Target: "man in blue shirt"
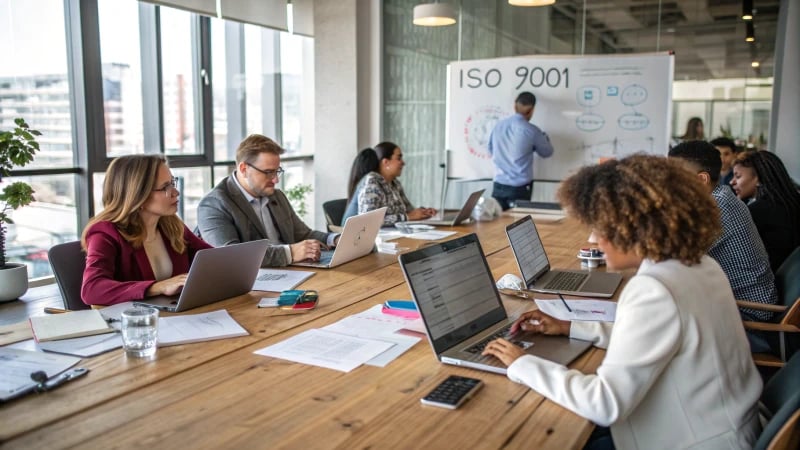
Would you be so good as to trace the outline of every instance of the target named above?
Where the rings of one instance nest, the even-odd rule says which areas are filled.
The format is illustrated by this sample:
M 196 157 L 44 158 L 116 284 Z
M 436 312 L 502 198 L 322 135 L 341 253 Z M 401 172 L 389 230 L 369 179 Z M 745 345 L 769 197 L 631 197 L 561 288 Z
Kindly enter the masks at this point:
M 495 173 L 492 196 L 498 201 L 504 210 L 510 209 L 512 203 L 519 199 L 530 200 L 532 191 L 533 169 L 533 152 L 544 158 L 551 156 L 553 152 L 553 148 L 548 137 L 541 129 L 530 123 L 534 110 L 536 99 L 531 92 L 521 92 L 516 99 L 514 107 L 515 114 L 498 122 L 491 133 L 488 144 L 488 149 L 495 167 Z

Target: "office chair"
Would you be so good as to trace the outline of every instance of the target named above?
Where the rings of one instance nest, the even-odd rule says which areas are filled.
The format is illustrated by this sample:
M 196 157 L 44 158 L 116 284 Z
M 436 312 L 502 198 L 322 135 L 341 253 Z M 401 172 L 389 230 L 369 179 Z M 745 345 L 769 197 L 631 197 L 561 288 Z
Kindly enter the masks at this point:
M 772 450 L 795 449 L 800 448 L 800 352 L 791 358 L 766 384 L 762 393 L 759 404 L 760 413 L 767 421 L 759 438 L 754 446 L 754 450 Z
M 82 301 L 81 296 L 82 279 L 86 261 L 86 256 L 81 247 L 80 241 L 74 241 L 65 243 L 58 244 L 49 249 L 48 254 L 48 258 L 61 293 L 65 309 L 72 310 L 77 310 L 87 309 L 91 308 Z
M 775 313 L 771 322 L 762 322 L 744 321 L 745 329 L 770 332 L 777 332 L 779 343 L 779 357 L 770 354 L 754 353 L 754 360 L 757 365 L 773 367 L 782 367 L 797 349 L 800 341 L 800 301 L 800 246 L 788 256 L 775 273 L 775 282 L 778 295 L 778 303 L 774 305 L 767 305 L 755 302 L 737 300 L 738 306 L 750 308 Z
M 329 232 L 330 231 L 341 231 L 342 221 L 347 205 L 347 199 L 335 199 L 323 203 L 322 207 L 324 212 Z M 336 227 L 335 229 L 331 227 Z

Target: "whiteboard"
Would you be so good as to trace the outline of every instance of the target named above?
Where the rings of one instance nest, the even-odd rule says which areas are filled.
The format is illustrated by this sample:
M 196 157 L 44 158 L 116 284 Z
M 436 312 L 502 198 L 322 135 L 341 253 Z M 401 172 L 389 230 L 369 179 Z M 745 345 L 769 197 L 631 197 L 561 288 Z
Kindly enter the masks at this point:
M 554 147 L 554 154 L 545 160 L 535 155 L 533 179 L 561 180 L 581 166 L 598 162 L 602 158 L 618 158 L 638 152 L 664 154 L 668 151 L 674 57 L 668 53 L 648 54 L 577 56 L 543 55 L 455 62 L 448 65 L 447 118 L 446 148 L 451 150 L 448 159 L 448 176 L 456 178 L 477 179 L 494 177 L 494 168 L 486 146 L 496 121 L 514 114 L 514 101 L 519 92 L 528 91 L 536 95 L 537 101 L 531 122 L 547 133 Z

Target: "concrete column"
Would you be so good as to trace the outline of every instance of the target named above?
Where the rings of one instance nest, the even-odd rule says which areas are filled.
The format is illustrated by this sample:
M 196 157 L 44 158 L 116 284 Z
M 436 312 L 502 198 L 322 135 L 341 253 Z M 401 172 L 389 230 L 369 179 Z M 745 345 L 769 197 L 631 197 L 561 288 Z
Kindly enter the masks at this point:
M 314 4 L 315 135 L 314 164 L 315 229 L 325 230 L 325 221 L 321 206 L 325 201 L 346 197 L 347 183 L 351 164 L 359 149 L 377 143 L 380 135 L 380 22 L 380 0 L 317 0 Z
M 779 19 L 776 37 L 773 103 L 770 130 L 769 149 L 774 151 L 783 161 L 789 173 L 796 182 L 800 182 L 800 130 L 798 126 L 800 122 L 800 67 L 800 2 L 792 0 L 781 0 Z

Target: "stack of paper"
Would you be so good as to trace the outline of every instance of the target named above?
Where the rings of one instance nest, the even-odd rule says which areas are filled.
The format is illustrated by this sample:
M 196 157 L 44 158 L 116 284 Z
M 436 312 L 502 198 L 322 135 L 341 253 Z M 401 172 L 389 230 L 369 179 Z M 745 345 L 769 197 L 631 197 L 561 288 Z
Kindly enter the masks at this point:
M 45 342 L 55 340 L 89 336 L 113 332 L 115 330 L 110 327 L 98 310 L 84 310 L 58 314 L 39 316 L 35 316 L 30 318 L 31 329 L 37 342 Z
M 279 292 L 292 289 L 307 279 L 315 274 L 315 272 L 308 271 L 269 269 L 259 269 L 259 271 L 252 290 L 262 291 Z
M 27 391 L 37 383 L 30 378 L 31 373 L 38 371 L 44 371 L 48 378 L 52 377 L 68 369 L 79 362 L 80 358 L 57 355 L 53 355 L 37 352 L 5 347 L 0 347 L 0 401 L 5 401 Z
M 610 301 L 599 300 L 593 299 L 571 299 L 565 300 L 571 310 L 569 312 L 561 299 L 535 299 L 535 302 L 541 311 L 559 320 L 582 321 L 602 321 L 611 322 L 615 321 L 617 303 Z
M 247 331 L 243 328 L 230 316 L 226 310 L 219 310 L 208 313 L 167 317 L 160 318 L 158 326 L 158 347 L 191 343 L 250 335 Z

